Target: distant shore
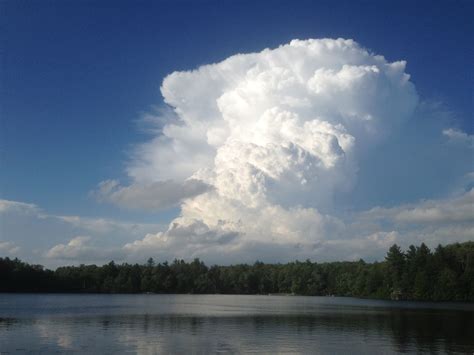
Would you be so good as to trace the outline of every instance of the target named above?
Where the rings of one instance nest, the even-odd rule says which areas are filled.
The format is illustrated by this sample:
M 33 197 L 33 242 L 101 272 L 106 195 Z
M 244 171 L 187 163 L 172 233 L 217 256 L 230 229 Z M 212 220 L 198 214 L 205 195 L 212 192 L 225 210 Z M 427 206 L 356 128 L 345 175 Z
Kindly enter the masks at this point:
M 384 261 L 368 263 L 363 260 L 319 263 L 307 260 L 303 262 L 297 261 L 284 264 L 266 264 L 258 261 L 251 265 L 243 264 L 228 266 L 207 266 L 197 258 L 191 262 L 176 259 L 172 262 L 157 263 L 151 258 L 144 264 L 118 264 L 111 262 L 102 266 L 92 265 L 68 266 L 60 267 L 53 271 L 46 269 L 39 265 L 31 265 L 16 259 L 0 258 L 0 292 L 75 293 L 174 294 L 229 294 L 290 296 L 294 295 L 311 296 L 341 296 L 374 299 L 398 300 L 441 301 L 474 302 L 474 241 L 440 246 L 432 251 L 425 245 L 411 246 L 404 252 L 395 244 L 388 251 Z

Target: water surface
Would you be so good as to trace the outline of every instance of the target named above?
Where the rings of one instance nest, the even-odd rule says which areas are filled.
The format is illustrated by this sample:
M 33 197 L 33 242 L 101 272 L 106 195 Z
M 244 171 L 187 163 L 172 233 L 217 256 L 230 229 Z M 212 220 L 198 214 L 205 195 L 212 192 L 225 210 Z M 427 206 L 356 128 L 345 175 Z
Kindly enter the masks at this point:
M 428 353 L 443 352 L 474 353 L 474 304 L 462 304 L 379 301 L 332 297 L 247 296 L 221 295 L 91 295 L 37 294 L 0 294 L 0 353 L 59 353 L 64 352 L 113 354 L 127 352 L 144 354 L 163 353 L 203 354 L 214 353 L 337 353 L 366 354 L 371 353 L 424 352 Z

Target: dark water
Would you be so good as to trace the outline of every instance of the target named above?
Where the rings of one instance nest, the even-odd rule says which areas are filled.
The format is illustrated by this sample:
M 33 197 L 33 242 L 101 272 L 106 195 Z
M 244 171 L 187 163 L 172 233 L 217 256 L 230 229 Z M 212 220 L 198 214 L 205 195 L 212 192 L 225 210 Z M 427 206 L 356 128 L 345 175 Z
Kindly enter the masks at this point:
M 378 354 L 402 352 L 433 353 L 459 352 L 474 354 L 474 304 L 440 304 L 363 300 L 348 298 L 326 297 L 244 296 L 206 295 L 16 295 L 0 294 L 0 353 L 51 353 L 66 352 L 112 354 L 127 352 L 144 354 L 165 353 L 198 354 L 219 353 L 305 353 Z

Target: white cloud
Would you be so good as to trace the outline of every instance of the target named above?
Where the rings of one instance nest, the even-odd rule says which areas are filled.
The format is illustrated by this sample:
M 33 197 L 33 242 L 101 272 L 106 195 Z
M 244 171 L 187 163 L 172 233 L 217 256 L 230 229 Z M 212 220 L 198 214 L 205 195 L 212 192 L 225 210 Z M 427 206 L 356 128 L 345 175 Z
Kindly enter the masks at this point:
M 19 247 L 15 245 L 15 243 L 7 241 L 0 241 L 0 252 L 2 255 L 3 256 L 16 256 L 20 249 Z
M 97 190 L 92 193 L 100 202 L 108 202 L 126 208 L 133 208 L 147 210 L 157 211 L 172 207 L 179 205 L 184 199 L 196 196 L 207 191 L 210 187 L 206 184 L 200 181 L 193 179 L 189 179 L 183 182 L 167 181 L 160 181 L 141 184 L 137 183 L 127 186 L 121 186 L 117 180 L 107 180 L 100 183 Z
M 430 116 L 435 108 L 418 106 L 418 96 L 402 61 L 388 62 L 384 57 L 372 54 L 351 40 L 321 40 L 296 41 L 257 53 L 234 55 L 221 62 L 203 66 L 193 71 L 172 73 L 164 79 L 161 89 L 165 101 L 174 112 L 168 110 L 144 117 L 141 123 L 153 138 L 135 148 L 127 169 L 131 183 L 125 187 L 115 180 L 103 181 L 94 193 L 99 200 L 130 208 L 157 210 L 180 205 L 180 215 L 172 221 L 167 229 L 151 225 L 137 225 L 97 218 L 43 215 L 44 222 L 53 220 L 68 226 L 67 232 L 49 241 L 45 255 L 51 260 L 102 260 L 114 256 L 125 260 L 142 261 L 151 256 L 161 260 L 201 258 L 209 263 L 234 263 L 261 260 L 270 262 L 303 259 L 329 260 L 366 258 L 379 260 L 391 244 L 454 242 L 473 239 L 472 201 L 474 193 L 464 185 L 457 197 L 425 200 L 415 203 L 398 202 L 391 208 L 382 206 L 363 212 L 349 212 L 340 201 L 351 201 L 353 188 L 362 186 L 362 197 L 370 193 L 388 196 L 390 200 L 405 190 L 411 201 L 424 197 L 415 193 L 426 185 L 438 193 L 441 185 L 473 170 L 465 162 L 473 160 L 459 144 L 442 144 L 443 138 L 470 144 L 472 137 L 450 128 L 439 134 L 446 115 Z M 414 114 L 422 112 L 434 119 L 414 121 Z M 19 209 L 33 211 L 35 206 L 24 206 Z M 75 235 L 91 235 L 90 239 L 82 237 L 70 238 Z M 448 163 L 438 164 L 442 157 Z
M 143 260 L 148 256 L 155 255 L 162 259 L 182 258 L 187 259 L 198 257 L 213 263 L 229 263 L 252 262 L 259 260 L 269 262 L 311 259 L 319 261 L 354 260 L 361 258 L 368 260 L 380 260 L 392 244 L 396 243 L 406 248 L 411 244 L 419 245 L 423 242 L 433 249 L 438 244 L 446 244 L 474 240 L 473 189 L 460 196 L 437 200 L 421 201 L 417 203 L 389 208 L 378 207 L 367 211 L 356 212 L 341 219 L 325 215 L 316 216 L 314 210 L 270 211 L 263 211 L 254 215 L 253 220 L 246 216 L 247 226 L 241 222 L 231 225 L 223 221 L 211 228 L 201 220 L 193 219 L 176 219 L 167 231 L 154 234 L 149 234 L 143 239 L 126 244 L 123 251 L 132 259 Z M 229 211 L 231 216 L 236 211 Z
M 87 242 L 92 238 L 89 236 L 77 236 L 72 239 L 66 244 L 60 244 L 56 245 L 49 250 L 46 254 L 47 258 L 68 259 L 75 259 L 86 256 L 91 253 L 93 249 L 87 246 Z
M 219 63 L 203 66 L 191 72 L 174 72 L 165 78 L 161 89 L 165 102 L 174 108 L 177 118 L 164 125 L 158 136 L 138 148 L 135 160 L 129 165 L 128 172 L 134 182 L 199 180 L 213 187 L 211 191 L 183 200 L 180 215 L 166 232 L 148 235 L 143 239 L 125 245 L 124 249 L 133 253 L 156 251 L 175 256 L 190 256 L 243 255 L 262 246 L 270 253 L 285 254 L 295 257 L 315 255 L 315 246 L 343 236 L 345 225 L 339 218 L 319 212 L 332 202 L 335 191 L 349 191 L 356 180 L 359 158 L 378 144 L 395 128 L 411 117 L 419 99 L 405 71 L 405 62 L 387 62 L 384 57 L 371 54 L 352 40 L 322 40 L 295 41 L 272 50 L 266 49 L 259 53 L 235 55 Z
M 362 214 L 369 218 L 374 220 L 381 219 L 389 220 L 393 223 L 406 224 L 425 224 L 468 223 L 474 223 L 474 188 L 459 196 L 441 200 L 428 200 L 413 204 L 404 205 L 391 208 L 384 208 L 380 207 L 374 208 L 369 211 Z
M 447 128 L 449 129 L 444 129 L 442 132 L 444 136 L 446 136 L 449 140 L 451 142 L 459 144 L 464 144 L 468 146 L 470 148 L 474 148 L 474 135 L 470 135 L 458 129 L 452 128 Z
M 68 257 L 68 261 L 76 263 L 91 261 L 102 263 L 111 259 L 121 260 L 125 257 L 121 247 L 126 243 L 153 231 L 162 230 L 167 226 L 155 224 L 126 222 L 103 218 L 92 218 L 77 216 L 65 216 L 49 214 L 36 205 L 15 201 L 0 200 L 0 254 L 12 257 L 18 257 L 30 262 L 43 264 L 49 267 L 62 264 L 49 256 L 58 255 L 61 250 Z M 82 236 L 87 235 L 89 239 L 77 239 L 70 245 L 71 236 Z M 55 250 L 48 254 L 52 247 Z M 82 243 L 79 248 L 78 242 Z
M 28 203 L 21 202 L 8 200 L 0 200 L 0 213 L 10 213 L 14 212 L 29 213 L 38 214 L 39 210 L 36 205 Z
M 130 237 L 142 235 L 151 229 L 163 229 L 166 225 L 159 224 L 145 223 L 123 222 L 111 219 L 103 218 L 92 218 L 77 216 L 65 216 L 51 215 L 48 217 L 60 220 L 66 223 L 77 230 L 83 230 L 98 236 L 105 235 L 109 235 L 113 234 L 117 236 L 125 234 Z
M 101 248 L 91 243 L 93 239 L 89 236 L 76 236 L 65 244 L 58 244 L 49 249 L 45 254 L 45 257 L 49 259 L 53 259 L 65 261 L 82 262 L 86 261 L 91 262 L 97 262 L 101 263 L 109 259 L 120 259 L 124 258 L 120 249 L 109 246 L 106 248 Z

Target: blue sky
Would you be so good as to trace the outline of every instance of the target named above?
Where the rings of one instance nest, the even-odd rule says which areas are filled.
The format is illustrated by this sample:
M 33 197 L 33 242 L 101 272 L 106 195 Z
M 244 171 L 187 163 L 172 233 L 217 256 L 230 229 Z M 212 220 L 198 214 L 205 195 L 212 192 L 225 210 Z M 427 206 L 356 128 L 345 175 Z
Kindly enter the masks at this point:
M 458 148 L 454 153 L 437 143 L 419 143 L 419 135 L 443 137 L 442 130 L 453 129 L 454 134 L 444 136 L 471 139 L 474 129 L 472 122 L 473 104 L 472 46 L 474 5 L 472 1 L 214 1 L 140 1 L 136 2 L 46 1 L 3 1 L 2 6 L 2 72 L 0 144 L 1 150 L 0 198 L 34 205 L 49 215 L 107 219 L 149 225 L 151 233 L 156 224 L 165 225 L 180 213 L 180 204 L 169 205 L 158 210 L 125 208 L 119 204 L 101 202 L 93 195 L 99 183 L 111 179 L 119 181 L 123 186 L 132 186 L 135 178 L 127 173 L 135 158 L 135 148 L 151 140 L 154 134 L 144 133 L 137 122 L 157 107 L 164 107 L 160 89 L 163 79 L 172 72 L 190 70 L 206 64 L 217 63 L 237 53 L 259 52 L 265 48 L 275 48 L 294 39 L 323 38 L 351 38 L 371 52 L 383 55 L 389 63 L 404 59 L 420 103 L 415 111 L 412 128 L 368 155 L 358 161 L 358 178 L 349 195 L 336 196 L 336 202 L 315 207 L 324 212 L 345 209 L 360 211 L 379 206 L 390 208 L 426 200 L 456 199 L 455 191 L 473 168 L 471 148 Z M 15 246 L 20 232 L 3 218 L 3 231 L 0 240 Z M 73 232 L 59 230 L 55 243 L 64 245 L 75 236 Z M 393 162 L 390 167 L 374 170 L 374 161 L 384 165 L 389 156 Z M 20 248 L 27 258 L 41 260 L 29 252 L 26 241 Z M 52 247 L 47 237 L 43 236 L 36 249 Z M 388 177 L 397 175 L 392 189 L 383 188 Z M 451 163 L 436 165 L 436 159 Z M 411 167 L 424 166 L 423 171 Z M 125 233 L 120 242 L 126 242 Z

